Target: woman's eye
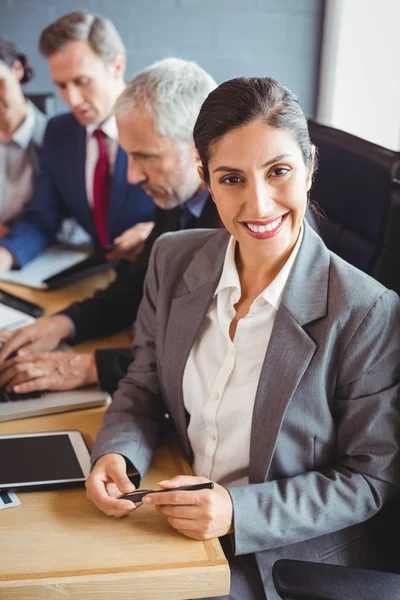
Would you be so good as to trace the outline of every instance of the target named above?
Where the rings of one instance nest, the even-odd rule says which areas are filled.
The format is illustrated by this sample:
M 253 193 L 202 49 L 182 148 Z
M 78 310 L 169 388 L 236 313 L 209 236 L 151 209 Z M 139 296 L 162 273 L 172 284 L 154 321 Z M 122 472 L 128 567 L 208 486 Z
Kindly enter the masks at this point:
M 241 182 L 241 179 L 237 176 L 228 176 L 221 181 L 221 183 L 226 183 L 230 185 L 233 185 Z
M 290 169 L 286 167 L 276 167 L 271 173 L 271 174 L 273 177 L 282 176 L 289 172 Z

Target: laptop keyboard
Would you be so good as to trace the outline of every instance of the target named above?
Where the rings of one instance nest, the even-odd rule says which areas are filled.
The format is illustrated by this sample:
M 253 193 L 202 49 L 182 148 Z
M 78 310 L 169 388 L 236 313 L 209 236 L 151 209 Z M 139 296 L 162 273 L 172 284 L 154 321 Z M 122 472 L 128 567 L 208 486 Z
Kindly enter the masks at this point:
M 9 392 L 4 389 L 0 389 L 0 403 L 12 402 L 15 401 L 35 399 L 41 397 L 41 391 L 34 391 L 26 393 Z

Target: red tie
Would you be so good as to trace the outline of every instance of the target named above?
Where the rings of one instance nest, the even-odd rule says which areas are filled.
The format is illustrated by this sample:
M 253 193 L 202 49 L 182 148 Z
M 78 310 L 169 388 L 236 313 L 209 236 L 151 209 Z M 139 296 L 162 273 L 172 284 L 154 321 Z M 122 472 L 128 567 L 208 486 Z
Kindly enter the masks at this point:
M 106 141 L 104 132 L 98 129 L 93 132 L 93 136 L 97 139 L 98 145 L 98 158 L 94 174 L 93 197 L 93 215 L 97 234 L 100 244 L 104 249 L 108 244 L 107 222 L 111 176 L 110 178 L 109 162 L 106 145 Z

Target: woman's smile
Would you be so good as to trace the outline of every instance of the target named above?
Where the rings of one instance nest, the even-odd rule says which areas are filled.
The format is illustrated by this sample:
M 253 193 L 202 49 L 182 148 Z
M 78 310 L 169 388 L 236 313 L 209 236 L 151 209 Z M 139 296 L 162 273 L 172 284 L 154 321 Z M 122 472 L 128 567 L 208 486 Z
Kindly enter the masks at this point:
M 240 223 L 249 235 L 257 239 L 266 240 L 264 239 L 269 239 L 278 235 L 283 227 L 289 212 L 288 212 L 277 217 L 274 217 L 267 220 L 243 221 Z

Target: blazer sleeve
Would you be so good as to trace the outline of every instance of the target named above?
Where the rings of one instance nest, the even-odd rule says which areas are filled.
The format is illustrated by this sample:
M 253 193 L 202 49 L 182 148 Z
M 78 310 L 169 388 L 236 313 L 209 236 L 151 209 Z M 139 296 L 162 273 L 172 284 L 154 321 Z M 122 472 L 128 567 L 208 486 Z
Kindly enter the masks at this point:
M 234 508 L 234 545 L 236 554 L 246 554 L 292 544 L 334 532 L 367 520 L 377 512 L 385 502 L 397 493 L 400 481 L 399 441 L 400 427 L 400 316 L 399 299 L 393 292 L 385 291 L 376 301 L 357 328 L 356 332 L 343 352 L 336 385 L 336 396 L 333 404 L 336 415 L 337 441 L 337 455 L 326 468 L 308 472 L 293 477 L 229 488 Z
M 0 240 L 0 246 L 8 249 L 14 257 L 18 267 L 22 267 L 41 253 L 43 249 L 53 242 L 63 219 L 67 215 L 63 201 L 52 178 L 48 160 L 54 150 L 47 127 L 42 153 L 42 165 L 35 178 L 33 194 L 31 199 L 25 207 L 20 217 L 15 221 L 7 235 Z
M 155 451 L 160 431 L 166 424 L 165 413 L 167 412 L 162 395 L 157 368 L 156 351 L 156 343 L 158 280 L 156 265 L 156 246 L 151 257 L 144 287 L 143 300 L 137 318 L 137 333 L 133 347 L 134 360 L 130 365 L 125 377 L 121 382 L 110 406 L 105 414 L 103 427 L 99 431 L 91 456 L 92 465 L 104 454 L 118 453 L 124 456 L 139 472 L 142 477 L 147 469 Z

